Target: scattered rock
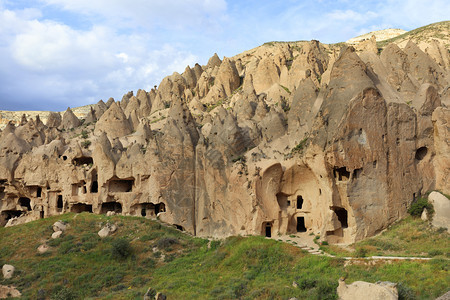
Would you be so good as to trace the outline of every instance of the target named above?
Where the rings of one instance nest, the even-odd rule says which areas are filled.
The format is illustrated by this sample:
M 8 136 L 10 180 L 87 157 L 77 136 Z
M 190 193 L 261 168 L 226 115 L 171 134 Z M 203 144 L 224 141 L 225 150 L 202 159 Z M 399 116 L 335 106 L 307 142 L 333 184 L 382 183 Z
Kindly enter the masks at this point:
M 61 231 L 57 231 L 53 233 L 52 233 L 51 237 L 53 238 L 51 239 L 56 239 L 60 237 L 62 237 L 60 236 L 64 233 Z
M 144 300 L 149 300 L 154 299 L 154 298 L 156 295 L 156 291 L 152 288 L 148 288 L 147 292 L 144 295 Z
M 398 300 L 398 293 L 397 289 L 396 284 L 389 282 L 378 282 L 374 284 L 362 281 L 356 281 L 351 284 L 347 285 L 344 280 L 340 279 L 339 284 L 337 291 L 340 300 L 346 300 L 364 299 L 379 300 Z
M 37 249 L 38 253 L 42 254 L 48 251 L 49 250 L 49 246 L 45 244 L 40 245 Z M 53 233 L 52 236 L 53 238 Z
M 13 298 L 20 297 L 21 297 L 22 294 L 16 288 L 12 286 L 8 286 L 0 285 L 0 299 L 7 299 L 11 297 Z
M 293 281 L 292 285 L 294 288 L 298 288 L 298 283 L 295 281 Z
M 62 232 L 66 230 L 68 225 L 67 225 L 61 221 L 58 221 L 53 224 L 53 230 L 54 232 L 61 231 L 62 231 Z
M 12 278 L 13 275 L 15 270 L 15 267 L 11 265 L 7 264 L 4 264 L 2 268 L 3 277 L 6 279 L 8 279 Z
M 114 224 L 107 223 L 98 233 L 98 235 L 102 238 L 106 237 L 110 235 L 116 231 L 117 230 L 117 226 Z
M 108 211 L 106 214 L 106 216 L 112 216 L 116 214 L 115 211 Z

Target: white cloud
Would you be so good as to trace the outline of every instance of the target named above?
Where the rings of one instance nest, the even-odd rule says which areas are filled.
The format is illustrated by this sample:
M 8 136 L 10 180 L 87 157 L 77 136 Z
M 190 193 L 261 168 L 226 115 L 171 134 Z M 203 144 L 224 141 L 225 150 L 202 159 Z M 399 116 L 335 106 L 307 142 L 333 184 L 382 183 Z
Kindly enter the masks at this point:
M 175 71 L 182 72 L 187 64 L 194 64 L 199 58 L 175 45 L 159 44 L 151 40 L 147 34 L 120 34 L 105 26 L 95 26 L 87 30 L 77 30 L 66 25 L 52 21 L 23 18 L 25 16 L 9 10 L 1 10 L 0 15 L 0 56 L 0 108 L 9 107 L 29 98 L 58 101 L 60 106 L 52 109 L 63 109 L 68 106 L 84 105 L 88 101 L 96 101 L 110 97 L 120 98 L 127 90 L 148 89 L 159 83 L 163 77 Z M 33 102 L 34 106 L 44 103 Z M 49 109 L 48 106 L 40 109 Z

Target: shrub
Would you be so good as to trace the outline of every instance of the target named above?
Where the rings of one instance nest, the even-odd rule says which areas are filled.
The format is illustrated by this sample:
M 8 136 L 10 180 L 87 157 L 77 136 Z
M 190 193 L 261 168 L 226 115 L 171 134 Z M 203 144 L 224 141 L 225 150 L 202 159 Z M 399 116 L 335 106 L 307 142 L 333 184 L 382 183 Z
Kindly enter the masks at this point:
M 401 300 L 412 300 L 416 299 L 416 297 L 413 290 L 408 286 L 405 284 L 401 282 L 397 284 L 398 295 L 398 299 Z
M 128 240 L 127 240 L 123 238 L 120 238 L 112 240 L 111 244 L 112 246 L 111 251 L 112 257 L 119 260 L 123 260 L 131 256 L 132 253 L 132 249 L 131 245 Z
M 84 147 L 86 149 L 91 145 L 91 141 L 89 140 L 85 140 L 81 143 L 82 147 Z
M 422 213 L 425 208 L 427 209 L 429 214 L 432 215 L 433 211 L 434 212 L 432 204 L 428 202 L 429 201 L 425 198 L 420 198 L 418 199 L 412 203 L 410 208 L 408 209 L 408 213 L 412 216 L 416 217 L 420 217 Z
M 158 248 L 166 250 L 170 248 L 171 246 L 179 243 L 178 239 L 171 237 L 164 237 L 166 238 L 161 238 L 156 244 Z
M 88 132 L 86 130 L 82 130 L 81 135 L 81 136 L 83 139 L 87 139 L 88 137 Z
M 368 252 L 369 251 L 365 248 L 362 247 L 358 248 L 357 248 L 355 252 L 356 257 L 366 257 Z

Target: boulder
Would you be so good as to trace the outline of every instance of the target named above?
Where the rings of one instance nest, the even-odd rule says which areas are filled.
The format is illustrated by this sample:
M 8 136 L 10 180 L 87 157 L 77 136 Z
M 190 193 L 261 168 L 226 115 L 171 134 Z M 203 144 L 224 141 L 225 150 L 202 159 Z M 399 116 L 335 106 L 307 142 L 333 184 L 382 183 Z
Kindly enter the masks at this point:
M 67 229 L 68 225 L 67 225 L 61 221 L 58 221 L 54 223 L 52 227 L 54 232 L 63 231 L 65 231 Z
M 48 251 L 49 250 L 49 246 L 45 244 L 40 245 L 37 249 L 38 253 L 42 254 Z
M 351 284 L 347 285 L 344 280 L 339 279 L 339 285 L 337 289 L 338 296 L 340 300 L 353 300 L 360 299 L 383 300 L 398 300 L 398 292 L 395 284 L 390 282 L 384 282 L 370 283 L 362 281 L 356 281 Z
M 3 277 L 6 279 L 11 279 L 15 271 L 15 267 L 11 265 L 8 264 L 4 264 L 2 268 Z
M 62 237 L 60 236 L 64 233 L 61 231 L 54 231 L 56 232 L 52 233 L 51 237 L 53 238 L 51 239 L 56 239 L 60 237 Z
M 158 292 L 155 297 L 155 300 L 166 300 L 167 298 L 165 295 L 160 292 Z
M 116 231 L 117 230 L 117 226 L 114 224 L 107 223 L 98 233 L 98 235 L 102 238 L 106 237 L 110 235 Z
M 443 227 L 447 229 L 450 234 L 450 199 L 438 192 L 434 191 L 428 197 L 429 202 L 433 205 L 435 212 L 432 221 L 433 226 L 438 228 Z

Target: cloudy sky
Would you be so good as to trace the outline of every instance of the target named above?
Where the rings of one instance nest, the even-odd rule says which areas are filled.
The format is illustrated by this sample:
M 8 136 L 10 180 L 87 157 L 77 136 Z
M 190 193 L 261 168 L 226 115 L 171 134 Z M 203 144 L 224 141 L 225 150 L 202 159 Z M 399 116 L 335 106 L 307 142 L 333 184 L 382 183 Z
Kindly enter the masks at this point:
M 450 15 L 450 0 L 409 0 L 405 1 L 389 0 L 364 1 L 332 0 L 287 0 L 283 1 L 247 0 L 34 0 L 0 0 L 0 110 L 65 110 L 68 106 L 74 107 L 92 103 L 112 97 L 118 100 L 128 91 L 142 88 L 148 90 L 159 83 L 162 78 L 176 71 L 181 73 L 187 65 L 193 66 L 197 62 L 203 65 L 216 51 L 220 57 L 234 55 L 269 41 L 284 41 L 317 39 L 324 43 L 340 42 L 363 33 L 386 28 L 398 28 L 409 30 L 435 22 L 446 20 Z

